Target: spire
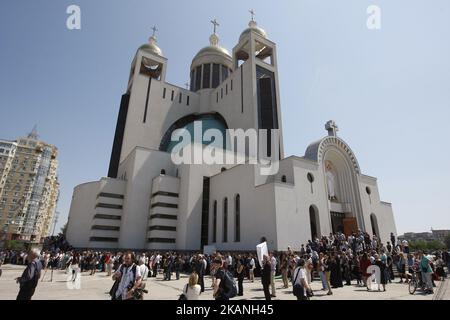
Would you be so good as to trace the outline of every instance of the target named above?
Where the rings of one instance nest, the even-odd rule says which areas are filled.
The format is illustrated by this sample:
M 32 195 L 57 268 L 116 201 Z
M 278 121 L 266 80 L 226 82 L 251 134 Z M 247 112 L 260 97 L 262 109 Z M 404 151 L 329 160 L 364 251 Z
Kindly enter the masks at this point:
M 32 130 L 28 135 L 27 137 L 33 139 L 37 140 L 39 136 L 38 137 L 37 129 L 37 125 L 35 124 Z
M 210 41 L 210 45 L 213 46 L 218 46 L 219 40 L 219 38 L 216 32 L 217 31 L 217 27 L 220 26 L 216 19 L 210 21 L 213 25 L 213 33 L 210 37 L 209 39 Z
M 253 28 L 257 26 L 257 23 L 254 18 L 256 14 L 255 13 L 253 9 L 252 9 L 248 11 L 251 15 L 251 19 L 248 25 L 251 28 Z
M 250 15 L 251 13 L 251 21 L 255 21 L 254 20 L 255 13 L 253 9 L 251 9 L 252 10 L 249 10 Z
M 156 38 L 156 32 L 159 31 L 156 27 L 157 26 L 152 26 L 154 27 L 150 29 L 153 31 L 152 37 Z
M 157 41 L 156 32 L 159 31 L 156 27 L 157 26 L 152 26 L 154 27 L 150 29 L 153 31 L 152 35 L 149 39 L 149 44 L 153 46 L 156 45 L 156 39 Z
M 148 42 L 148 43 L 143 45 L 138 49 L 141 49 L 153 53 L 151 54 L 155 54 L 161 56 L 163 55 L 161 49 L 158 47 L 157 42 L 156 32 L 159 31 L 156 26 L 155 26 L 151 28 L 152 32 L 152 35 L 149 37 Z
M 211 23 L 212 23 L 214 27 L 213 28 L 213 33 L 216 34 L 216 30 L 219 25 L 220 27 L 220 25 L 217 21 L 216 19 L 212 20 L 211 19 Z

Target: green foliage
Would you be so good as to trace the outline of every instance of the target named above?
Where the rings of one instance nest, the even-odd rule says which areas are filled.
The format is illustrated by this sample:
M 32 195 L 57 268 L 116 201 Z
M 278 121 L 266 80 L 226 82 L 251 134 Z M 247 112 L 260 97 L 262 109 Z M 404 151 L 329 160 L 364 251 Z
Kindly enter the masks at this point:
M 66 222 L 62 228 L 61 227 L 61 232 L 59 233 L 61 233 L 65 236 L 66 236 L 68 223 Z
M 443 242 L 436 240 L 432 240 L 434 241 L 410 241 L 409 244 L 410 248 L 414 250 L 440 250 L 445 248 L 445 246 Z
M 24 243 L 16 240 L 6 240 L 4 244 L 5 248 L 9 250 L 24 250 L 25 248 Z

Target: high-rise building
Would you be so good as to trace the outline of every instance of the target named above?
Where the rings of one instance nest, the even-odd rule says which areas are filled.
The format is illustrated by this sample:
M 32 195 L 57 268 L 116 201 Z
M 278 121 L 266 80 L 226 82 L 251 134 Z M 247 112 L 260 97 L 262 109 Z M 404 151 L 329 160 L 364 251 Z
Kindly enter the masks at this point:
M 57 174 L 58 163 L 57 159 L 57 148 L 39 139 L 35 128 L 33 131 L 25 137 L 20 138 L 15 141 L 0 140 L 0 241 L 11 240 L 17 240 L 29 243 L 39 243 L 50 233 L 55 214 L 56 206 L 59 194 L 59 184 Z

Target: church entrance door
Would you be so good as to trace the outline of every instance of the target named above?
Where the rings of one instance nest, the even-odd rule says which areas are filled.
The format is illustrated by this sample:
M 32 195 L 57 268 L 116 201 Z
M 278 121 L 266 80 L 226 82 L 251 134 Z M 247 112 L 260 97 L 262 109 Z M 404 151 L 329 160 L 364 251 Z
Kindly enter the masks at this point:
M 344 234 L 347 236 L 351 235 L 353 232 L 357 232 L 358 228 L 357 222 L 356 218 L 352 217 L 348 218 L 343 219 L 344 229 Z
M 344 223 L 345 215 L 344 213 L 336 212 L 332 212 L 334 211 L 330 212 L 332 225 L 332 231 L 333 233 L 340 232 L 344 232 Z

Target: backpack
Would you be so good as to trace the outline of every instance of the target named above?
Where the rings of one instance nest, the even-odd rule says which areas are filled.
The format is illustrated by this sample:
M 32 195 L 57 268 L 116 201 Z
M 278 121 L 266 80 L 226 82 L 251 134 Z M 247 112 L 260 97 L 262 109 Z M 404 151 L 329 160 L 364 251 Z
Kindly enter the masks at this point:
M 228 298 L 230 299 L 236 297 L 238 292 L 236 282 L 233 276 L 228 270 L 224 270 L 224 275 L 225 273 L 224 280 L 224 288 L 223 295 Z

